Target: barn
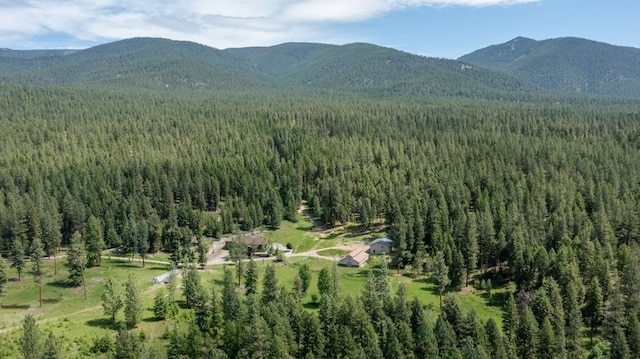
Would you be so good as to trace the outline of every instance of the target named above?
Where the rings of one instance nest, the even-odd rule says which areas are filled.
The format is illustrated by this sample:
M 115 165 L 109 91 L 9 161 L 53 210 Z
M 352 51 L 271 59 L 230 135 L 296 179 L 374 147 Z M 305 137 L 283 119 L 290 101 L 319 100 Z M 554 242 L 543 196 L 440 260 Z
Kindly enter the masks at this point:
M 340 265 L 351 267 L 360 267 L 364 265 L 368 259 L 368 255 L 366 251 L 362 249 L 356 249 L 347 255 L 341 258 L 339 262 Z

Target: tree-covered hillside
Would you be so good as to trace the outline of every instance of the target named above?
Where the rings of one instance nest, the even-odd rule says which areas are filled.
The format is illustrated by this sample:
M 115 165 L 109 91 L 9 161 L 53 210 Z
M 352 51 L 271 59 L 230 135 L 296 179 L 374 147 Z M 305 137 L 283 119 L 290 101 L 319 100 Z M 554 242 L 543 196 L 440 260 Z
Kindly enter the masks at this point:
M 519 37 L 505 43 L 487 47 L 463 56 L 459 60 L 492 69 L 502 70 L 524 80 L 550 90 L 572 93 L 578 93 L 633 97 L 637 98 L 640 94 L 640 49 L 618 46 L 577 38 L 562 38 L 537 41 L 530 39 Z
M 481 69 L 453 60 L 427 58 L 369 44 L 352 44 L 343 46 L 297 43 L 285 44 L 267 48 L 232 49 L 223 51 L 193 43 L 151 38 L 137 38 L 114 42 L 61 56 L 45 56 L 32 58 L 0 57 L 0 78 L 3 83 L 34 84 L 80 84 L 84 85 L 172 90 L 179 89 L 214 90 L 244 90 L 285 89 L 292 91 L 346 92 L 378 96 L 435 96 L 483 98 L 520 98 L 540 93 L 539 89 L 512 76 L 496 71 Z
M 455 303 L 448 303 L 430 319 L 423 320 L 419 303 L 409 312 L 404 298 L 391 306 L 391 294 L 382 291 L 382 298 L 363 296 L 358 303 L 321 301 L 319 316 L 305 312 L 305 323 L 292 316 L 273 317 L 274 310 L 258 311 L 257 297 L 240 296 L 242 312 L 210 317 L 227 334 L 221 342 L 218 331 L 202 331 L 203 348 L 234 357 L 247 357 L 268 349 L 256 345 L 268 332 L 276 351 L 296 357 L 332 357 L 338 337 L 353 348 L 353 357 L 394 358 L 421 357 L 422 350 L 442 356 L 539 357 L 580 357 L 597 351 L 607 356 L 640 348 L 637 326 L 640 307 L 640 116 L 634 103 L 534 104 L 452 100 L 373 100 L 350 96 L 330 97 L 300 93 L 158 92 L 107 89 L 3 86 L 0 90 L 0 249 L 8 264 L 28 270 L 24 258 L 38 259 L 39 242 L 45 254 L 56 254 L 59 242 L 76 254 L 84 237 L 87 256 L 103 247 L 95 239 L 135 256 L 164 249 L 176 263 L 193 261 L 196 238 L 204 234 L 215 236 L 258 228 L 277 228 L 283 219 L 295 220 L 301 201 L 307 201 L 312 215 L 326 226 L 353 224 L 365 232 L 383 224 L 394 243 L 391 266 L 408 274 L 428 276 L 445 291 L 458 292 L 474 275 L 516 290 L 507 297 L 502 330 L 471 315 L 464 319 Z M 287 304 L 289 288 L 263 294 L 265 308 L 299 308 Z M 215 305 L 207 295 L 194 310 L 196 319 Z M 435 342 L 418 344 L 419 329 L 436 332 Z M 312 333 L 296 337 L 294 323 L 303 323 Z M 371 280 L 369 294 L 384 284 Z M 320 343 L 300 340 L 318 337 L 328 339 Z

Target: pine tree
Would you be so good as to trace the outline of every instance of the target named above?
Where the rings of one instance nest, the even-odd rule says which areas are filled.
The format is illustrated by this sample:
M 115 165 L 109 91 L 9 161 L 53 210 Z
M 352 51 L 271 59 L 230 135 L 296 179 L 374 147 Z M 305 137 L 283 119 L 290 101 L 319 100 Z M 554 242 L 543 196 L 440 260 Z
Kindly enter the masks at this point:
M 529 307 L 525 307 L 519 319 L 516 333 L 515 342 L 517 346 L 518 353 L 521 358 L 535 358 L 537 353 L 539 329 L 534 316 Z
M 581 356 L 582 348 L 580 344 L 582 321 L 581 312 L 579 307 L 577 294 L 574 284 L 569 283 L 566 287 L 566 292 L 564 296 L 565 312 L 565 317 L 566 327 L 565 325 L 567 355 L 571 356 Z
M 331 294 L 335 300 L 337 298 L 340 296 L 341 289 L 341 285 L 340 278 L 338 271 L 337 263 L 333 261 L 331 276 L 332 283 L 331 288 Z M 389 283 L 389 279 L 388 272 L 386 266 L 386 262 L 383 261 L 385 267 L 381 269 L 381 279 L 383 284 Z M 385 291 L 384 284 L 381 288 L 382 294 L 386 293 L 390 296 L 390 284 L 388 287 L 389 290 Z
M 198 293 L 202 291 L 202 286 L 200 276 L 197 271 L 193 265 L 188 265 L 183 271 L 183 292 L 185 297 L 186 303 L 187 308 L 192 308 L 194 299 Z
M 172 316 L 177 313 L 176 294 L 178 285 L 177 280 L 177 274 L 178 272 L 176 268 L 172 266 L 169 272 L 167 287 L 168 293 L 167 297 L 168 313 L 167 311 L 168 316 Z
M 118 331 L 116 336 L 115 355 L 115 359 L 137 359 L 141 357 L 142 347 L 138 337 L 135 333 L 128 331 L 123 325 Z
M 87 267 L 95 267 L 100 266 L 102 253 L 105 248 L 103 230 L 102 225 L 99 219 L 92 215 L 88 219 L 85 229 L 85 236 L 87 263 Z
M 69 268 L 69 279 L 72 285 L 78 286 L 82 284 L 84 289 L 85 298 L 86 300 L 86 288 L 84 278 L 84 274 L 86 266 L 86 254 L 84 247 L 83 238 L 79 232 L 74 232 L 72 236 L 69 248 L 67 252 L 67 265 Z
M 319 292 L 321 296 L 325 294 L 329 295 L 333 292 L 332 287 L 332 281 L 330 271 L 325 267 L 320 270 L 320 271 L 318 275 L 318 280 L 317 287 Z
M 446 357 L 450 357 L 456 353 L 457 349 L 457 344 L 456 335 L 451 325 L 446 319 L 444 315 L 441 314 L 438 318 L 435 325 L 434 331 L 436 338 L 438 346 L 438 350 L 440 357 L 444 358 Z
M 21 275 L 25 265 L 24 254 L 24 250 L 20 240 L 15 239 L 13 242 L 11 248 L 10 255 L 11 267 L 15 267 L 18 274 L 18 280 L 21 280 Z
M 272 264 L 266 267 L 264 276 L 263 281 L 262 304 L 265 305 L 276 301 L 279 288 L 274 265 Z
M 32 264 L 32 273 L 34 277 L 34 280 L 38 286 L 39 292 L 39 304 L 42 308 L 42 284 L 44 272 L 43 261 L 44 252 L 43 248 L 42 243 L 39 237 L 33 237 L 31 258 Z
M 206 266 L 207 262 L 207 247 L 204 239 L 202 236 L 198 237 L 197 245 L 198 257 L 198 263 L 200 267 L 200 268 L 204 268 Z
M 497 324 L 493 318 L 489 318 L 485 325 L 485 330 L 487 337 L 489 349 L 487 353 L 490 358 L 497 359 L 506 359 L 507 357 L 506 350 L 504 346 L 504 341 Z
M 61 352 L 62 344 L 60 339 L 54 335 L 53 331 L 50 331 L 49 334 L 45 340 L 43 348 L 42 358 L 51 359 L 58 359 L 62 357 Z
M 434 332 L 433 324 L 429 320 L 426 315 L 426 313 L 419 300 L 416 297 L 411 303 L 411 319 L 413 338 L 415 346 L 415 354 L 416 358 L 434 359 L 438 358 L 438 347 L 436 338 Z
M 445 263 L 444 256 L 442 252 L 437 252 L 435 256 L 432 268 L 432 273 L 431 278 L 435 284 L 439 295 L 440 303 L 440 307 L 442 307 L 442 295 L 447 286 L 451 283 L 448 275 L 449 269 Z
M 225 265 L 224 270 L 223 284 L 222 299 L 222 309 L 225 321 L 239 320 L 242 315 L 242 306 L 240 298 L 236 290 L 236 286 L 231 272 Z
M 459 249 L 454 249 L 452 253 L 451 265 L 449 267 L 449 273 L 450 283 L 451 287 L 459 291 L 464 283 L 465 275 L 465 271 L 464 258 L 462 253 Z
M 623 329 L 618 327 L 614 329 L 613 337 L 611 338 L 610 353 L 610 359 L 630 359 L 631 355 Z
M 468 286 L 471 273 L 477 268 L 478 256 L 478 234 L 476 217 L 473 211 L 467 215 L 467 219 L 465 229 L 465 239 L 463 249 L 465 262 L 466 274 L 465 286 Z
M 591 280 L 588 290 L 585 297 L 585 305 L 583 309 L 585 314 L 585 318 L 587 323 L 591 329 L 590 339 L 593 344 L 593 338 L 597 333 L 604 319 L 604 307 L 602 291 L 599 282 L 598 278 L 594 276 Z
M 39 329 L 35 319 L 31 314 L 27 314 L 24 319 L 23 324 L 23 334 L 20 340 L 20 345 L 22 353 L 25 359 L 39 359 L 41 350 L 40 335 Z
M 518 325 L 518 312 L 513 294 L 512 292 L 509 292 L 505 304 L 503 315 L 503 330 L 508 338 L 512 340 L 516 332 Z
M 215 345 L 220 345 L 221 342 L 224 320 L 221 301 L 218 295 L 215 287 L 212 287 L 210 302 L 210 321 L 209 319 L 210 327 L 209 332 L 212 340 Z
M 488 358 L 483 348 L 479 345 L 477 345 L 471 337 L 465 337 L 462 342 L 461 354 L 463 359 L 488 359 Z
M 133 275 L 129 274 L 125 287 L 124 303 L 124 307 L 125 321 L 127 328 L 135 328 L 140 321 L 143 309 L 142 303 L 142 299 L 140 295 L 140 291 L 137 284 L 134 279 Z
M 102 306 L 104 310 L 104 314 L 111 316 L 112 323 L 116 324 L 116 316 L 118 312 L 124 305 L 120 292 L 117 287 L 113 278 L 112 277 L 108 277 L 105 282 L 104 288 L 101 296 L 102 302 Z
M 150 248 L 149 237 L 149 231 L 148 224 L 146 220 L 140 220 L 137 224 L 138 228 L 137 233 L 137 239 L 135 242 L 135 250 L 140 256 L 142 260 L 142 265 L 144 269 L 145 266 L 145 261 Z
M 626 332 L 626 336 L 632 359 L 640 359 L 640 322 L 636 313 L 632 313 L 629 318 Z
M 169 305 L 167 295 L 164 290 L 159 290 L 154 297 L 154 303 L 153 307 L 154 317 L 160 320 L 166 320 L 169 309 Z
M 552 359 L 556 357 L 556 339 L 553 327 L 548 317 L 544 317 L 539 333 L 538 358 L 543 359 Z
M 314 358 L 322 358 L 324 354 L 325 339 L 317 316 L 306 311 L 302 315 L 302 333 L 300 355 L 305 358 L 310 355 Z
M 451 326 L 457 338 L 462 339 L 463 337 L 462 333 L 464 317 L 457 295 L 450 294 L 445 297 L 441 311 L 441 314 L 444 314 L 444 317 Z
M 309 288 L 312 278 L 312 274 L 310 269 L 307 263 L 304 263 L 300 265 L 300 266 L 298 274 L 299 274 L 301 281 L 302 279 L 303 289 L 303 293 L 306 294 Z
M 61 243 L 62 237 L 60 230 L 61 227 L 59 215 L 56 213 L 51 213 L 46 215 L 41 218 L 42 222 L 41 226 L 43 234 L 43 242 L 45 249 L 48 256 L 53 256 L 54 262 L 54 275 L 57 275 L 57 261 L 56 257 Z
M 247 269 L 245 273 L 245 293 L 248 295 L 257 293 L 257 287 L 259 278 L 258 277 L 258 270 L 256 262 L 251 258 L 247 266 Z

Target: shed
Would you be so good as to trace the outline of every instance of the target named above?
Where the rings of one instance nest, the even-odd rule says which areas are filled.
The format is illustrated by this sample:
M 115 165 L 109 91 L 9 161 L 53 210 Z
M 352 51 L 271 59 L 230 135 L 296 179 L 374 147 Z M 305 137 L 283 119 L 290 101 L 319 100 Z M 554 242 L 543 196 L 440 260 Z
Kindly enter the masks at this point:
M 369 252 L 371 254 L 390 254 L 392 250 L 393 242 L 392 240 L 386 237 L 382 237 L 384 238 L 379 238 L 370 243 L 370 247 Z
M 364 265 L 368 259 L 368 255 L 366 251 L 362 249 L 356 249 L 347 255 L 341 258 L 339 262 L 340 265 L 351 267 L 360 267 Z
M 177 269 L 174 269 L 172 270 L 154 278 L 153 277 L 152 283 L 155 284 L 163 282 L 167 283 L 169 279 L 172 274 L 177 275 L 178 272 Z

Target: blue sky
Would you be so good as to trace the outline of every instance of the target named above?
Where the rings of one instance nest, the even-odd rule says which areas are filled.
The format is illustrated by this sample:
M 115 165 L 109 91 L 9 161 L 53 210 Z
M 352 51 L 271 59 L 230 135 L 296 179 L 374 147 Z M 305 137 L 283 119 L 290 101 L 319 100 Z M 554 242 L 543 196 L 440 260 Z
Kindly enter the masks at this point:
M 539 40 L 567 36 L 581 37 L 613 44 L 640 48 L 640 1 L 634 0 L 258 0 L 0 0 L 0 47 L 16 49 L 84 48 L 121 39 L 142 36 L 194 41 L 218 48 L 273 45 L 291 41 L 342 44 L 353 42 L 368 42 L 426 56 L 455 58 L 480 48 L 507 41 L 517 36 L 524 36 Z

